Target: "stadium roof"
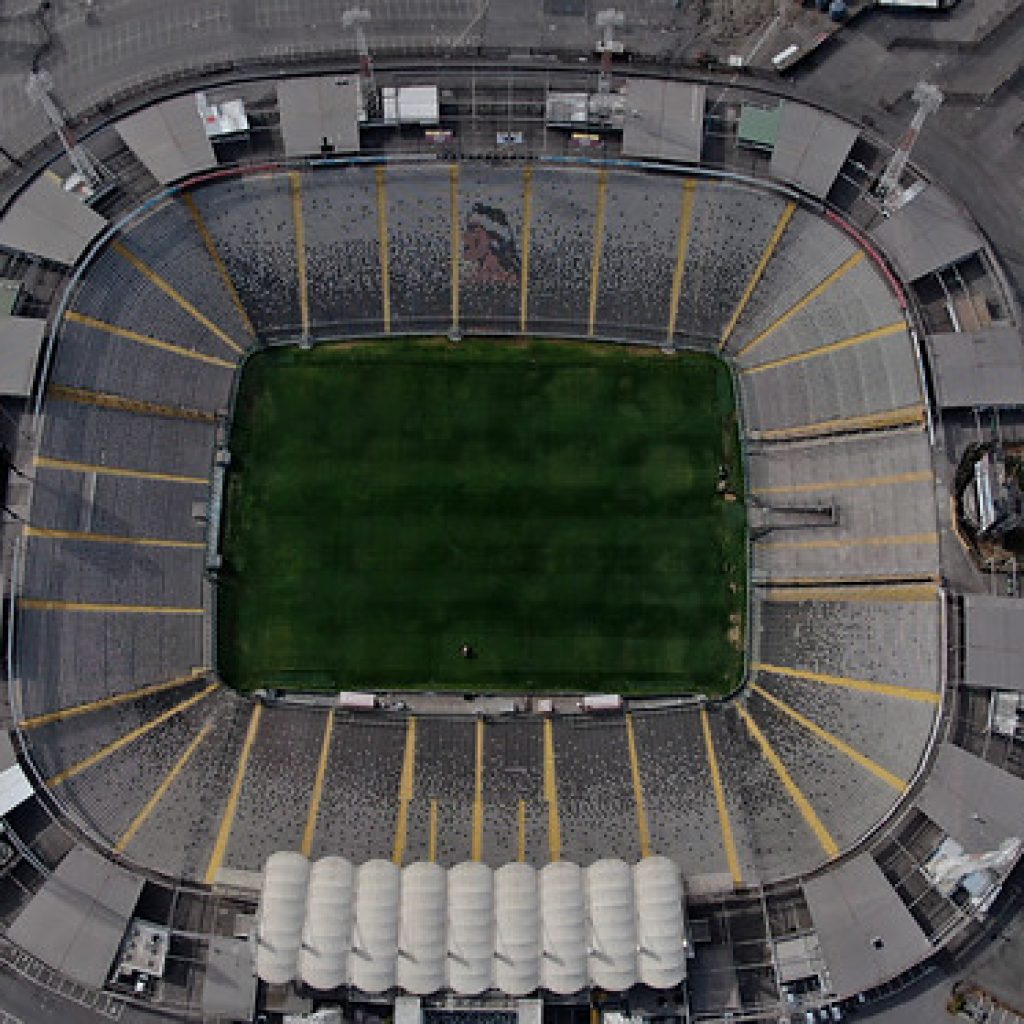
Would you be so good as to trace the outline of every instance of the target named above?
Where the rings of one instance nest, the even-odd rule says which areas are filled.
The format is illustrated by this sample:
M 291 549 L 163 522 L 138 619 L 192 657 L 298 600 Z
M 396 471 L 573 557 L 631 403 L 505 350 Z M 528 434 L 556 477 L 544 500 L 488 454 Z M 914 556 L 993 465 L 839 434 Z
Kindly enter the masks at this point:
M 41 319 L 7 316 L 0 316 L 0 395 L 26 397 L 31 393 L 38 359 L 45 333 L 45 321 Z
M 985 243 L 971 225 L 966 215 L 961 214 L 951 198 L 941 190 L 929 185 L 872 230 L 870 234 L 896 264 L 904 278 L 910 281 L 951 264 L 981 249 Z
M 257 928 L 256 966 L 259 977 L 270 984 L 285 984 L 296 976 L 310 873 L 309 861 L 299 853 L 281 852 L 271 856 L 266 863 Z
M 594 986 L 610 991 L 625 991 L 640 982 L 660 990 L 676 986 L 687 976 L 682 914 L 683 892 L 677 867 L 667 857 L 648 857 L 632 867 L 621 860 L 600 860 L 586 869 L 567 861 L 552 862 L 539 871 L 524 863 L 509 864 L 495 871 L 481 862 L 463 862 L 446 871 L 435 863 L 416 862 L 400 869 L 388 860 L 372 860 L 355 869 L 339 857 L 324 858 L 312 866 L 298 853 L 277 853 L 267 860 L 258 921 L 256 972 L 265 981 L 280 985 L 297 978 L 321 992 L 349 984 L 370 995 L 396 988 L 420 996 L 447 989 L 468 997 L 495 988 L 516 997 L 541 987 L 566 996 Z
M 7 729 L 0 729 L 0 817 L 32 796 L 34 788 L 17 762 L 17 757 Z
M 29 953 L 71 979 L 94 988 L 103 988 L 142 889 L 144 880 L 84 847 L 74 847 L 23 910 L 9 930 L 10 939 Z
M 972 332 L 931 334 L 927 336 L 927 344 L 939 405 L 946 408 L 961 407 L 1024 406 L 1024 342 L 1018 329 L 1008 323 Z
M 217 165 L 214 153 L 198 110 L 195 96 L 190 93 L 144 109 L 118 122 L 116 128 L 124 142 L 160 183 L 166 184 Z
M 1024 691 L 1024 674 L 1020 671 L 1024 661 L 1024 604 L 1019 599 L 992 595 L 964 595 L 966 646 L 964 684 L 1002 690 Z
M 623 131 L 622 154 L 627 156 L 697 163 L 701 159 L 705 105 L 705 86 L 701 84 L 666 81 L 639 78 L 630 79 L 626 87 L 626 112 Z
M 257 980 L 253 972 L 253 960 L 251 946 L 247 940 L 214 935 L 209 941 L 202 993 L 202 1011 L 204 1020 L 216 1019 L 233 1020 L 250 1020 L 254 1017 Z
M 286 157 L 321 154 L 325 139 L 335 153 L 354 153 L 360 150 L 359 123 L 359 88 L 357 78 L 323 77 L 286 79 L 277 83 L 277 91 L 282 133 Z
M 65 191 L 61 179 L 51 172 L 44 172 L 15 201 L 0 221 L 0 246 L 36 255 L 60 264 L 73 265 L 92 240 L 106 225 L 107 221 L 89 207 L 76 195 Z
M 997 849 L 1004 839 L 1024 836 L 1024 787 L 1015 776 L 955 745 L 943 743 L 917 803 L 922 811 L 962 846 L 967 854 L 987 852 Z
M 840 997 L 856 994 L 884 982 L 927 957 L 933 951 L 929 941 L 906 907 L 898 897 L 871 855 L 866 852 L 805 883 L 803 887 L 809 911 L 828 965 L 834 991 Z
M 315 863 L 310 870 L 306 914 L 298 960 L 298 975 L 307 985 L 325 992 L 345 984 L 352 929 L 352 900 L 354 884 L 354 870 L 352 864 L 341 857 L 324 857 Z
M 770 173 L 772 177 L 788 182 L 817 197 L 823 199 L 828 193 L 859 134 L 857 127 L 839 118 L 799 103 L 783 103 L 770 163 Z

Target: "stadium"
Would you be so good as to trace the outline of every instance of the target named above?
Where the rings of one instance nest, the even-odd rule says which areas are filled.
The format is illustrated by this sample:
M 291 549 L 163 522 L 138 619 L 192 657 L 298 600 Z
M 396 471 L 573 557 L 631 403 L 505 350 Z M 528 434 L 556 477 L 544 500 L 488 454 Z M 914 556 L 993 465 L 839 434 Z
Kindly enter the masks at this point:
M 1024 844 L 1024 735 L 1015 541 L 1024 510 L 1017 480 L 1024 370 L 1016 261 L 909 152 L 937 98 L 924 84 L 902 98 L 910 130 L 892 139 L 769 73 L 674 63 L 638 37 L 618 62 L 620 19 L 586 17 L 591 43 L 488 54 L 478 4 L 446 0 L 426 18 L 389 5 L 317 16 L 355 38 L 318 47 L 313 25 L 283 21 L 280 53 L 198 53 L 173 69 L 112 73 L 100 90 L 55 98 L 62 58 L 44 47 L 32 60 L 34 108 L 5 127 L 0 255 L 10 314 L 0 319 L 0 373 L 4 382 L 6 731 L 0 744 L 0 963 L 13 981 L 72 1000 L 84 1020 L 542 1021 L 652 1018 L 699 1022 L 840 1020 L 897 1007 L 927 979 L 988 947 L 1016 904 Z

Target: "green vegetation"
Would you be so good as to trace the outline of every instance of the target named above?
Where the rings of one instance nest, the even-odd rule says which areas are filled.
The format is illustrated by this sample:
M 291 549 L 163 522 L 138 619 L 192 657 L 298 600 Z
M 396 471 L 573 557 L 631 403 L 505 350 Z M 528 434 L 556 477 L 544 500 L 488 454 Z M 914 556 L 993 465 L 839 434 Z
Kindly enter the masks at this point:
M 224 538 L 225 567 L 218 594 L 219 667 L 226 681 L 239 688 L 426 689 L 654 693 L 727 691 L 737 685 L 742 668 L 745 585 L 744 511 L 732 385 L 727 368 L 713 357 L 583 344 L 393 340 L 262 352 L 244 370 L 235 416 Z M 475 658 L 459 656 L 463 643 L 473 645 Z

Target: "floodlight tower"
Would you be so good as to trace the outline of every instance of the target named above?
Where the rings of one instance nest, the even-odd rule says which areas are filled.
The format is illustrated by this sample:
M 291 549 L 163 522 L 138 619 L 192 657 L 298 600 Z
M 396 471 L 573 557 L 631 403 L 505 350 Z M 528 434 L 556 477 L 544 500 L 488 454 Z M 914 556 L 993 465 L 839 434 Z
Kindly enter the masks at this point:
M 910 156 L 911 151 L 928 116 L 940 106 L 944 98 L 943 94 L 935 85 L 922 81 L 915 86 L 912 97 L 917 107 L 910 124 L 885 169 L 879 181 L 878 190 L 882 200 L 882 212 L 887 215 L 891 213 L 901 205 L 902 192 L 899 183 Z
M 39 103 L 58 136 L 73 167 L 89 186 L 95 189 L 100 188 L 109 175 L 104 166 L 79 144 L 52 95 L 53 81 L 48 71 L 42 70 L 30 74 L 25 86 L 26 93 L 33 102 Z
M 349 8 L 343 12 L 342 23 L 343 28 L 354 30 L 359 58 L 360 78 L 360 90 L 367 115 L 377 110 L 377 92 L 374 77 L 372 60 L 370 55 L 363 25 L 371 19 L 370 11 L 362 8 Z
M 622 53 L 624 49 L 623 42 L 614 39 L 614 29 L 623 26 L 625 22 L 625 15 L 616 9 L 608 8 L 599 11 L 596 16 L 596 26 L 602 30 L 602 37 L 597 43 L 595 48 L 601 56 L 599 84 L 599 93 L 606 94 L 611 91 L 611 70 L 613 54 Z

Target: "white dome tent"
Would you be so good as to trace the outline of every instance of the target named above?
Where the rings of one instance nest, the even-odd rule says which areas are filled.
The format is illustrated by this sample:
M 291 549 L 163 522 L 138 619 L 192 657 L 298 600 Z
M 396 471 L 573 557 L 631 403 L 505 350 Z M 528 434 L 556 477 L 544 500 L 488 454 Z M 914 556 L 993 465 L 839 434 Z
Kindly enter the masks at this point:
M 386 860 L 372 860 L 356 868 L 341 857 L 325 857 L 312 864 L 299 853 L 276 853 L 265 865 L 259 917 L 257 973 L 264 982 L 280 985 L 296 981 L 322 992 L 348 985 L 370 996 L 397 990 L 420 997 L 446 990 L 460 996 L 475 996 L 492 990 L 517 999 L 541 990 L 568 996 L 593 987 L 619 993 L 639 984 L 666 991 L 683 983 L 687 970 L 682 884 L 677 866 L 666 857 L 648 857 L 632 867 L 620 859 L 599 860 L 586 869 L 567 861 L 552 862 L 539 871 L 527 863 L 511 863 L 494 870 L 480 862 L 463 862 L 447 870 L 434 863 L 416 862 L 402 869 Z

